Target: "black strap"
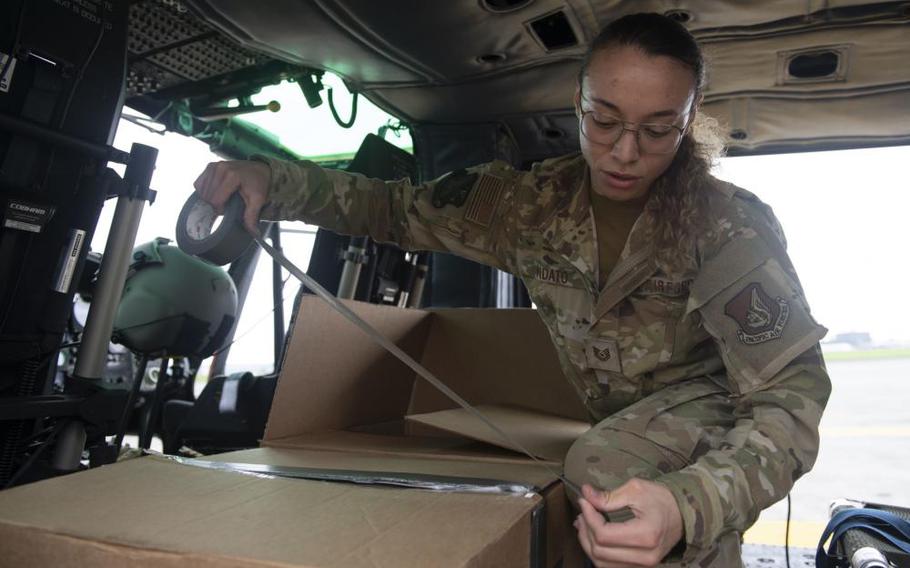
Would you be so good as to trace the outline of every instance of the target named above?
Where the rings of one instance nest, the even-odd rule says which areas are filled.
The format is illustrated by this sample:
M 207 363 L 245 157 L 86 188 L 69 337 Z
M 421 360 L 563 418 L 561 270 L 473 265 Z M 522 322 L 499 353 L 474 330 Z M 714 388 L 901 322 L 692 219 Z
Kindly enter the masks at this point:
M 840 559 L 835 552 L 837 543 L 847 531 L 857 529 L 869 532 L 887 542 L 905 553 L 910 554 L 910 522 L 888 512 L 874 509 L 850 509 L 839 512 L 831 518 L 820 539 L 816 556 L 816 568 L 836 568 Z M 824 547 L 830 536 L 830 543 L 826 552 Z

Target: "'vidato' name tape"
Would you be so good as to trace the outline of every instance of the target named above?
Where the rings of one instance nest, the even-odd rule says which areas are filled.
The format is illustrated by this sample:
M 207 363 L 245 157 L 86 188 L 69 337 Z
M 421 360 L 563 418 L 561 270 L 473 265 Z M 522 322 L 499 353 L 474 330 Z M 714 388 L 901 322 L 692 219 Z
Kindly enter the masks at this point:
M 216 224 L 219 216 L 213 207 L 194 193 L 189 198 L 184 205 L 178 217 L 176 232 L 176 238 L 179 248 L 187 253 L 201 258 L 218 265 L 225 265 L 239 258 L 253 243 L 253 238 L 242 223 L 244 204 L 241 197 L 235 193 L 226 204 L 221 222 Z M 261 228 L 265 228 L 266 224 L 261 222 Z

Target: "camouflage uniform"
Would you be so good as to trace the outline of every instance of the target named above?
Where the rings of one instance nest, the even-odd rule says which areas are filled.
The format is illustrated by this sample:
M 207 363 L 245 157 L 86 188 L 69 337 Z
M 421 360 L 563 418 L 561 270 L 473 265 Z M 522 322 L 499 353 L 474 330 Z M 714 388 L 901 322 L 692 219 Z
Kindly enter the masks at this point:
M 699 237 L 690 260 L 673 269 L 660 269 L 648 237 L 649 214 L 642 215 L 632 229 L 619 260 L 602 291 L 598 289 L 598 255 L 587 185 L 587 167 L 581 155 L 544 161 L 525 173 L 498 162 L 456 172 L 429 183 L 386 182 L 319 168 L 308 162 L 290 163 L 270 160 L 272 179 L 266 218 L 298 219 L 346 234 L 364 235 L 411 250 L 448 251 L 521 276 L 555 344 L 565 375 L 582 399 L 596 425 L 575 444 L 566 459 L 567 476 L 608 490 L 635 476 L 663 483 L 675 496 L 684 521 L 685 547 L 669 565 L 739 566 L 740 536 L 755 520 L 761 510 L 785 496 L 796 479 L 812 467 L 818 450 L 818 424 L 831 387 L 817 346 L 826 331 L 812 319 L 786 252 L 783 236 L 770 209 L 748 192 L 715 179 L 707 190 L 707 229 Z

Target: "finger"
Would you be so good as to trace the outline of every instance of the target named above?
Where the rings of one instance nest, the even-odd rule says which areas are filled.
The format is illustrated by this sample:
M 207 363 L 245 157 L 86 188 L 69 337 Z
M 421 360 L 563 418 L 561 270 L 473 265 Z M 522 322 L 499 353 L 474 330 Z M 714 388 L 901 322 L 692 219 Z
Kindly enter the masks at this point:
M 582 516 L 586 523 L 593 531 L 592 537 L 595 543 L 601 546 L 611 546 L 624 547 L 632 549 L 651 549 L 660 545 L 656 530 L 649 524 L 639 519 L 635 519 L 625 522 L 607 522 L 604 518 L 602 513 L 596 509 L 587 500 L 581 499 L 579 505 L 582 511 Z
M 637 480 L 631 480 L 622 486 L 612 491 L 599 491 L 588 485 L 584 486 L 582 490 L 583 496 L 596 508 L 604 513 L 609 522 L 622 522 L 632 520 L 637 516 L 634 511 L 635 504 L 641 500 L 640 489 Z
M 582 490 L 583 496 L 597 509 L 603 511 L 615 511 L 624 507 L 630 507 L 635 503 L 635 492 L 629 482 L 611 491 L 600 491 L 587 484 L 583 485 Z
M 598 530 L 605 526 L 607 522 L 601 512 L 594 507 L 591 502 L 584 498 L 578 499 L 581 515 L 586 522 L 588 526 L 594 530 Z
M 257 236 L 260 234 L 259 227 L 259 218 L 261 210 L 264 205 L 265 201 L 259 194 L 249 195 L 245 192 L 241 192 L 241 196 L 245 203 L 244 215 L 243 219 L 244 225 L 250 233 Z
M 592 562 L 596 568 L 640 568 L 640 565 L 624 563 L 619 563 L 608 560 L 610 555 L 606 548 L 600 546 L 595 543 L 591 532 L 583 517 L 579 516 L 573 524 L 578 531 L 578 538 L 583 550 L 587 556 Z
M 209 163 L 203 171 L 194 182 L 194 187 L 197 193 L 204 197 L 207 188 L 215 165 L 214 163 Z
M 222 162 L 212 164 L 212 171 L 206 187 L 205 188 L 205 196 L 210 202 L 216 198 L 221 193 L 221 189 L 226 175 L 229 168 L 226 163 Z
M 594 562 L 593 544 L 590 532 L 583 518 L 580 514 L 574 524 L 577 530 L 577 537 L 582 548 L 586 556 Z
M 224 208 L 228 200 L 240 187 L 239 179 L 234 171 L 225 163 L 219 163 L 214 170 L 211 182 L 208 188 L 207 200 L 220 215 L 224 212 Z

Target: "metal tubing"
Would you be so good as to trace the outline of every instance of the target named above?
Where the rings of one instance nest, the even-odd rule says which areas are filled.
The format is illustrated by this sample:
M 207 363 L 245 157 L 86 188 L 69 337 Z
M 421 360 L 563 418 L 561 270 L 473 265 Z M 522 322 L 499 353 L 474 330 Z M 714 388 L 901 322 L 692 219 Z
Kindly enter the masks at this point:
M 78 470 L 86 440 L 86 433 L 84 424 L 78 420 L 72 420 L 65 425 L 59 435 L 51 466 L 58 471 L 73 471 Z
M 123 410 L 117 429 L 117 433 L 114 442 L 118 456 L 121 450 L 123 441 L 130 418 L 135 406 L 135 402 L 138 397 L 142 382 L 145 376 L 149 360 L 149 356 L 145 353 L 141 358 L 136 373 L 134 374 L 129 396 Z
M 81 152 L 102 160 L 125 164 L 129 163 L 130 154 L 112 147 L 93 143 L 71 136 L 36 123 L 2 113 L 0 113 L 0 129 L 26 136 Z
M 856 550 L 851 557 L 850 564 L 851 568 L 890 568 L 891 565 L 885 555 L 880 551 L 872 547 L 867 546 Z
M 81 404 L 85 401 L 85 397 L 59 394 L 53 395 L 43 395 L 27 397 L 16 397 L 0 399 L 0 421 L 26 420 L 40 418 L 51 417 L 74 416 L 78 414 Z
M 429 254 L 421 251 L 417 256 L 416 272 L 413 286 L 408 298 L 407 307 L 417 308 L 421 308 L 428 270 L 428 266 Z
M 144 197 L 135 198 L 124 195 L 118 199 L 102 259 L 97 286 L 88 314 L 75 368 L 76 376 L 87 379 L 101 379 L 105 368 L 114 319 L 121 297 L 145 201 Z M 131 152 L 131 160 L 123 178 L 127 188 L 148 188 L 157 155 L 157 149 L 134 143 Z
M 273 296 L 274 316 L 273 320 L 274 326 L 274 372 L 277 373 L 280 368 L 282 360 L 285 337 L 285 327 L 283 291 L 282 268 L 279 262 L 273 259 Z M 270 235 L 273 246 L 276 250 L 281 251 L 281 232 L 280 223 L 277 222 L 272 225 Z
M 366 252 L 366 237 L 352 237 L 345 255 L 345 261 L 339 283 L 338 292 L 337 297 L 344 299 L 353 299 L 356 291 L 363 262 L 363 258 Z

